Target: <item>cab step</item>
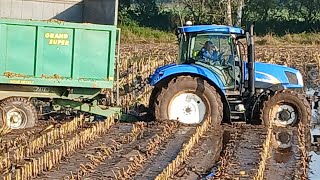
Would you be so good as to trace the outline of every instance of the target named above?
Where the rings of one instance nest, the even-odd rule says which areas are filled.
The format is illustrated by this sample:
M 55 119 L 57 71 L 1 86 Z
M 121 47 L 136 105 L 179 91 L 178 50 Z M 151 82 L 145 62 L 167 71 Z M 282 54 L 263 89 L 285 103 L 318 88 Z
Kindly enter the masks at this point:
M 237 111 L 231 111 L 230 117 L 232 121 L 240 121 L 238 120 L 242 121 L 246 121 L 246 117 L 245 112 Z
M 240 92 L 236 92 L 233 91 L 229 92 L 228 91 L 227 98 L 228 102 L 230 106 L 230 118 L 232 122 L 237 122 L 242 121 L 246 122 L 246 116 L 245 111 L 239 111 L 239 107 L 238 109 L 237 106 L 242 105 L 243 105 L 243 100 L 239 93 Z

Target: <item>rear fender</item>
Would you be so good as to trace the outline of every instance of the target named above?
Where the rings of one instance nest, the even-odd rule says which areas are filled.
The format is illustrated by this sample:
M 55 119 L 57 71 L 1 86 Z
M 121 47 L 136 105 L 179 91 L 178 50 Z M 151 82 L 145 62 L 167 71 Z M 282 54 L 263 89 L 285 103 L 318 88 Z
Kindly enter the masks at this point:
M 158 68 L 155 72 L 150 78 L 149 83 L 150 81 L 150 85 L 155 86 L 155 91 L 162 87 L 166 86 L 169 82 L 169 81 L 175 77 L 182 75 L 189 75 L 193 76 L 200 77 L 207 81 L 210 85 L 214 86 L 221 97 L 221 99 L 224 105 L 223 110 L 224 108 L 224 120 L 228 122 L 230 122 L 230 111 L 229 104 L 226 97 L 224 87 L 222 82 L 218 76 L 211 71 L 201 66 L 197 65 L 174 65 L 170 64 L 172 65 L 168 65 Z
M 225 92 L 222 81 L 221 80 L 218 76 L 211 71 L 204 67 L 197 65 L 193 65 L 183 64 L 181 65 L 168 65 L 158 68 L 155 72 L 150 78 L 150 85 L 154 86 L 158 86 L 159 84 L 163 84 L 163 82 L 167 82 L 174 77 L 181 75 L 187 75 L 187 74 L 195 76 L 202 77 L 207 80 L 210 84 L 214 85 L 217 89 L 217 90 L 221 90 L 224 94 Z

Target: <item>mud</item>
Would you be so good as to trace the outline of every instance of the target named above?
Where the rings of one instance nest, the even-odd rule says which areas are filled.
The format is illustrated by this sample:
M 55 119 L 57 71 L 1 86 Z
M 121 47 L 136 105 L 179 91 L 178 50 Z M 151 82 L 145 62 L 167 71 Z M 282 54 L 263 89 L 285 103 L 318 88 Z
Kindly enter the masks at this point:
M 112 140 L 119 140 L 120 136 L 122 136 L 122 135 L 130 132 L 132 128 L 132 124 L 126 123 L 119 123 L 110 129 L 108 134 L 104 136 L 100 137 L 97 138 L 94 142 L 88 143 L 86 148 L 78 150 L 76 153 L 71 156 L 69 156 L 57 166 L 48 172 L 46 172 L 39 176 L 34 179 L 63 179 L 72 174 L 77 174 L 79 170 L 81 164 L 85 164 L 91 161 L 85 156 L 89 154 L 94 154 L 95 151 L 96 153 L 96 149 L 102 146 L 107 146 L 112 143 Z
M 7 134 L 3 135 L 0 139 L 1 144 L 0 149 L 1 152 L 5 152 L 11 149 L 11 148 L 21 146 L 28 143 L 30 141 L 34 139 L 42 133 L 45 128 L 50 126 L 51 124 L 53 128 L 55 125 L 55 123 L 48 121 L 39 121 L 35 127 L 31 128 L 27 128 L 23 130 L 12 130 Z
M 205 178 L 206 174 L 208 174 L 211 170 L 214 163 L 215 162 L 219 159 L 221 151 L 222 151 L 223 143 L 223 131 L 222 129 L 218 131 L 212 129 L 211 128 L 194 148 L 191 152 L 190 155 L 189 159 L 181 166 L 179 171 L 177 172 L 173 178 L 174 179 L 198 179 Z
M 177 131 L 173 136 L 172 138 L 168 139 L 166 143 L 165 143 L 160 147 L 161 151 L 156 155 L 150 158 L 140 171 L 138 171 L 136 176 L 132 179 L 139 180 L 150 180 L 154 179 L 157 175 L 161 173 L 164 168 L 175 158 L 181 149 L 183 144 L 184 144 L 195 131 L 195 127 L 180 127 Z
M 226 126 L 220 131 L 209 130 L 199 142 L 192 150 L 189 157 L 183 165 L 179 167 L 172 179 L 188 179 L 193 180 L 204 178 L 207 174 L 213 174 L 217 176 L 212 179 L 252 179 L 256 174 L 261 158 L 262 146 L 266 138 L 266 131 L 264 127 L 255 125 L 239 124 L 238 125 Z M 143 154 L 151 139 L 160 134 L 163 130 L 164 126 L 160 123 L 146 123 L 143 132 L 139 138 L 127 144 L 125 142 L 120 149 L 116 151 L 81 179 L 115 179 L 115 172 L 126 168 L 132 161 L 136 155 Z M 132 129 L 132 123 L 117 123 L 104 135 L 90 142 L 82 149 L 80 149 L 71 156 L 67 156 L 61 163 L 49 171 L 43 173 L 32 179 L 66 179 L 71 176 L 71 171 L 74 176 L 79 172 L 81 166 L 91 162 L 89 157 L 97 152 L 97 148 L 103 146 L 107 146 L 116 141 L 121 142 L 120 137 L 129 133 Z M 172 132 L 171 136 L 167 138 L 161 143 L 157 144 L 160 147 L 155 154 L 147 158 L 145 162 L 140 165 L 139 169 L 127 177 L 130 179 L 154 179 L 174 159 L 182 148 L 182 146 L 191 136 L 195 131 L 195 126 L 181 126 Z M 278 151 L 275 149 L 270 149 L 272 156 L 268 159 L 264 173 L 266 179 L 294 179 L 297 170 L 299 172 L 299 142 L 295 133 L 292 148 L 285 151 Z M 46 147 L 41 151 L 31 156 L 31 159 L 59 146 L 59 140 L 57 143 Z M 211 171 L 216 164 L 220 164 L 221 174 Z M 69 139 L 74 136 L 70 135 L 64 137 L 64 140 Z M 23 164 L 24 161 L 18 164 Z
M 268 161 L 266 166 L 265 175 L 266 179 L 281 180 L 288 180 L 295 179 L 296 171 L 299 171 L 299 165 L 298 167 L 299 159 L 299 147 L 298 149 L 299 143 L 298 138 L 297 138 L 299 134 L 295 131 L 293 133 L 292 141 L 292 145 L 290 148 L 282 150 L 283 149 L 276 149 L 274 145 L 270 150 L 271 152 L 271 156 Z
M 227 156 L 224 172 L 220 178 L 232 179 L 236 178 L 247 179 L 251 179 L 255 174 L 257 170 L 260 159 L 260 153 L 262 149 L 262 145 L 266 135 L 265 129 L 263 127 L 255 125 L 248 125 L 242 124 L 244 125 L 239 125 L 235 127 L 239 131 L 237 135 L 231 138 L 228 143 L 233 144 L 229 146 L 225 151 L 231 151 L 228 158 Z M 231 133 L 235 133 L 234 129 Z
M 156 126 L 158 127 L 150 127 L 146 130 L 144 131 L 142 135 L 138 140 L 128 144 L 125 144 L 122 149 L 113 155 L 112 158 L 108 159 L 101 164 L 101 165 L 96 168 L 94 172 L 89 174 L 84 178 L 93 179 L 115 179 L 115 173 L 120 170 L 124 169 L 127 165 L 131 163 L 133 157 L 139 154 L 140 143 L 141 144 L 147 142 L 152 138 L 155 134 L 160 133 L 161 127 Z

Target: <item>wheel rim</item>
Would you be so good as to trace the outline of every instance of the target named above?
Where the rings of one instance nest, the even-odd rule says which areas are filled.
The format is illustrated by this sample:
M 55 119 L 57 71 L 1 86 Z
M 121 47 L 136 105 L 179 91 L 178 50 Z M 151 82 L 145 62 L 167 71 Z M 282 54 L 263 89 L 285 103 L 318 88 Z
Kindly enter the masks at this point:
M 18 129 L 23 128 L 26 124 L 26 119 L 27 117 L 25 113 L 21 110 L 17 108 L 14 109 L 11 110 L 10 109 L 6 115 L 6 122 L 8 127 L 12 129 Z
M 173 98 L 169 104 L 168 111 L 168 115 L 170 120 L 177 120 L 180 122 L 187 124 L 196 124 L 202 122 L 206 113 L 206 105 L 198 95 L 191 93 L 181 93 Z
M 271 118 L 269 119 L 272 119 L 276 126 L 291 126 L 295 124 L 297 120 L 298 114 L 297 110 L 292 105 L 286 104 L 279 104 L 281 105 L 277 105 L 272 109 L 271 114 Z

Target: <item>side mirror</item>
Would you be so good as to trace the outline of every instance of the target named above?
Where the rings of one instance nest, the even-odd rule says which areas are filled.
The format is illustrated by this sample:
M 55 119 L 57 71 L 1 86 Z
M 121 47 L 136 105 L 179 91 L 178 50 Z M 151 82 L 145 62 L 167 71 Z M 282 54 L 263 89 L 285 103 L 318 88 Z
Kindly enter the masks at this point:
M 176 28 L 175 34 L 177 39 L 179 40 L 180 36 L 179 30 L 177 29 Z
M 249 32 L 247 32 L 245 33 L 246 39 L 247 44 L 248 42 L 247 46 L 251 44 L 249 44 L 250 42 L 250 36 Z

